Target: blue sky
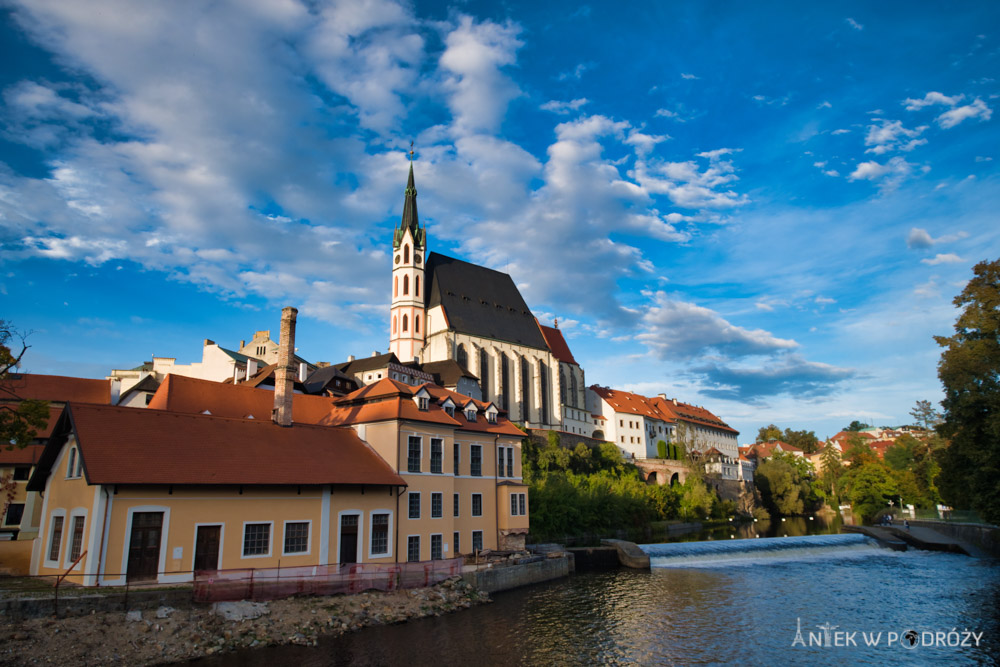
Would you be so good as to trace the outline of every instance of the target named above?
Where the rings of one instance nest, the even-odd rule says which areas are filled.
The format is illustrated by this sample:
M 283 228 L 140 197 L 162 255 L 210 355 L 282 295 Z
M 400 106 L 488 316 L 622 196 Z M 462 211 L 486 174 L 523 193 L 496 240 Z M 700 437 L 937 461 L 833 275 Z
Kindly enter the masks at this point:
M 678 2 L 620 3 L 444 3 L 253 1 L 215 3 L 33 0 L 0 3 L 0 297 L 3 318 L 31 331 L 27 371 L 97 377 L 160 355 L 198 361 L 203 337 L 232 347 L 258 329 L 276 330 L 282 305 L 299 307 L 298 348 L 305 358 L 335 362 L 387 348 L 391 231 L 401 212 L 410 140 L 415 142 L 419 210 L 435 250 L 510 272 L 543 324 L 557 317 L 589 382 L 674 397 L 710 408 L 751 439 L 769 422 L 831 435 L 855 418 L 885 425 L 903 423 L 917 399 L 940 399 L 934 335 L 948 335 L 957 313 L 951 303 L 979 261 L 1000 256 L 1000 179 L 997 174 L 1000 6 L 995 3 L 813 3 Z

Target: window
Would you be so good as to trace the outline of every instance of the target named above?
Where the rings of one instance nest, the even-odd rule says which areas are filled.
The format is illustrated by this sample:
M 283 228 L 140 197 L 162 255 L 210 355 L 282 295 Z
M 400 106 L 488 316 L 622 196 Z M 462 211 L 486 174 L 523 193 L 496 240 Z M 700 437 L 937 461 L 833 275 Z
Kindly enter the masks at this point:
M 405 313 L 402 318 L 402 332 L 407 332 L 408 330 L 408 317 Z
M 497 423 L 497 412 L 491 410 L 486 412 L 487 421 L 490 423 Z
M 511 446 L 511 448 L 507 448 L 507 477 L 513 477 L 514 475 L 513 454 L 514 450 Z
M 465 417 L 468 422 L 473 423 L 477 421 L 476 416 L 476 410 L 473 408 L 471 408 L 465 412 Z
M 408 536 L 407 553 L 407 562 L 418 562 L 420 559 L 420 536 Z
M 254 556 L 265 556 L 270 554 L 270 539 L 271 523 L 247 523 L 244 529 L 243 557 Z
M 456 476 L 460 474 L 460 443 L 455 442 L 453 452 L 453 471 Z
M 480 529 L 472 532 L 472 545 L 473 551 L 481 551 L 483 548 L 483 533 Z
M 443 542 L 441 534 L 431 534 L 431 560 L 439 560 L 443 558 Z
M 497 451 L 498 456 L 497 469 L 497 476 L 500 477 L 504 476 L 505 447 L 499 447 Z
M 415 276 L 415 281 L 414 296 L 419 297 L 420 295 L 420 275 Z M 419 324 L 416 328 L 417 332 L 419 332 Z
M 13 475 L 13 481 L 25 481 L 29 479 L 31 467 L 27 466 L 19 466 L 14 468 Z
M 397 331 L 397 317 L 394 315 L 392 319 L 392 332 L 394 335 Z
M 526 509 L 526 494 L 520 493 L 519 495 L 518 493 L 519 514 L 523 516 L 527 514 Z
M 420 472 L 421 447 L 422 443 L 421 438 L 417 436 L 410 436 L 408 440 L 407 471 L 412 473 L 416 473 Z
M 431 518 L 442 518 L 443 514 L 443 493 L 436 492 L 431 494 Z
M 408 497 L 408 518 L 413 519 L 420 519 L 420 492 L 409 492 Z
M 482 516 L 482 493 L 472 493 L 472 516 L 477 517 Z
M 404 263 L 408 264 L 410 261 L 410 250 L 408 245 L 404 245 L 404 260 L 403 258 Z
M 624 422 L 621 418 L 619 421 L 620 427 L 622 427 L 624 426 Z
M 460 493 L 453 493 L 453 517 L 459 517 L 460 513 Z
M 50 535 L 50 545 L 48 555 L 48 560 L 53 561 L 58 561 L 61 549 L 61 543 L 64 519 L 64 516 L 56 516 L 52 518 L 52 527 Z
M 451 417 L 454 417 L 455 411 L 454 407 L 446 404 L 445 409 L 446 413 Z
M 74 470 L 76 466 L 77 449 L 74 447 L 70 449 L 69 455 L 69 459 L 67 467 L 66 478 L 70 478 L 74 477 Z
M 394 284 L 393 297 L 398 296 L 398 277 L 397 275 L 394 279 Z
M 456 556 L 460 554 L 460 533 L 456 530 L 453 534 L 453 552 Z
M 427 397 L 419 396 L 418 395 L 417 400 L 418 409 L 422 411 L 427 411 L 429 407 L 429 400 Z
M 435 438 L 430 440 L 431 453 L 430 472 L 439 474 L 443 472 L 443 440 Z
M 515 494 L 511 494 L 510 499 L 510 512 L 511 516 L 517 516 L 518 512 L 517 495 Z
M 10 503 L 6 513 L 4 524 L 8 526 L 15 526 L 20 525 L 23 515 L 25 504 L 23 503 Z
M 389 553 L 388 541 L 389 531 L 389 514 L 385 513 L 374 513 L 372 517 L 371 544 L 371 555 L 384 555 Z
M 284 544 L 283 553 L 288 554 L 307 553 L 309 550 L 309 536 L 310 522 L 286 522 L 284 525 Z
M 74 516 L 72 519 L 71 542 L 71 546 L 69 558 L 70 564 L 81 556 L 84 532 L 85 516 Z
M 482 445 L 471 445 L 470 450 L 470 476 L 482 476 Z
M 420 316 L 419 314 L 415 314 L 414 321 L 414 332 L 418 334 L 420 333 Z
M 404 296 L 409 294 L 409 276 L 404 274 L 403 281 L 403 292 L 402 292 Z M 405 323 L 404 325 L 404 331 L 405 329 Z

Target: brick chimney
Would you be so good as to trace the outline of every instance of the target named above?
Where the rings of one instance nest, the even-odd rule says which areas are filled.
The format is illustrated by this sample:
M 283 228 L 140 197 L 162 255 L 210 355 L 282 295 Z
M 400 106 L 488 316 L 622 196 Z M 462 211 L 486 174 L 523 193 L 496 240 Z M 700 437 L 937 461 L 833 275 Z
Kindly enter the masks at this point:
M 293 383 L 296 370 L 294 364 L 295 332 L 297 309 L 293 307 L 287 307 L 282 310 L 277 367 L 275 372 L 274 407 L 272 414 L 272 418 L 275 423 L 282 426 L 290 426 L 292 422 L 292 411 Z

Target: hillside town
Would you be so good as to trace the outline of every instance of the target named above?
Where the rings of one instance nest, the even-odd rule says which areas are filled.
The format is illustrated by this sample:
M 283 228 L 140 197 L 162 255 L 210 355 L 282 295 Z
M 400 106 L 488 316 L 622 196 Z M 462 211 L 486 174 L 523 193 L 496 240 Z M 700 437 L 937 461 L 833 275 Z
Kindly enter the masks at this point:
M 530 500 L 522 472 L 522 438 L 554 431 L 567 447 L 613 443 L 649 484 L 682 484 L 694 465 L 714 481 L 714 490 L 734 499 L 750 494 L 756 465 L 779 452 L 809 459 L 821 471 L 820 455 L 777 440 L 739 446 L 737 432 L 709 410 L 660 393 L 651 397 L 595 384 L 589 385 L 560 328 L 539 323 L 508 274 L 429 251 L 426 231 L 420 224 L 411 162 L 401 218 L 391 237 L 393 262 L 388 350 L 333 363 L 303 359 L 295 353 L 296 308 L 284 308 L 277 337 L 263 329 L 229 347 L 205 338 L 200 361 L 181 365 L 175 357 L 157 357 L 128 369 L 111 369 L 104 380 L 14 373 L 5 379 L 3 401 L 48 400 L 49 419 L 28 447 L 0 450 L 0 477 L 6 480 L 0 551 L 6 572 L 56 576 L 71 572 L 82 586 L 112 586 L 145 580 L 163 584 L 194 581 L 197 572 L 268 568 L 362 565 L 369 567 L 441 561 L 473 566 L 489 553 L 522 553 L 530 527 Z M 903 431 L 877 429 L 860 433 L 880 456 Z M 843 453 L 849 436 L 841 431 L 828 444 Z

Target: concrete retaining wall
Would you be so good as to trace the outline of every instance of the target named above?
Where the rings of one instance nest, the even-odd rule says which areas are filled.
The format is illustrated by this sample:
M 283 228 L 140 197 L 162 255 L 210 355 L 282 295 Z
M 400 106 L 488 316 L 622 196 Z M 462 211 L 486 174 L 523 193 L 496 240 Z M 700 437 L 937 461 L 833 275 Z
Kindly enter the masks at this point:
M 914 520 L 909 522 L 914 526 L 923 526 L 930 528 L 950 537 L 970 543 L 994 557 L 1000 558 L 1000 527 L 984 524 L 964 524 L 939 521 Z
M 538 561 L 524 564 L 480 570 L 463 574 L 463 579 L 481 590 L 491 593 L 512 589 L 527 585 L 539 583 L 568 576 L 571 570 L 571 557 L 564 556 L 557 558 L 548 558 Z

